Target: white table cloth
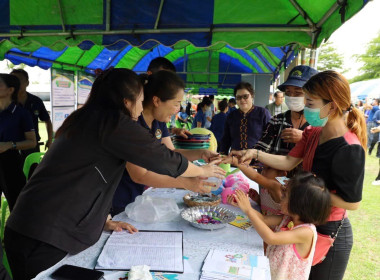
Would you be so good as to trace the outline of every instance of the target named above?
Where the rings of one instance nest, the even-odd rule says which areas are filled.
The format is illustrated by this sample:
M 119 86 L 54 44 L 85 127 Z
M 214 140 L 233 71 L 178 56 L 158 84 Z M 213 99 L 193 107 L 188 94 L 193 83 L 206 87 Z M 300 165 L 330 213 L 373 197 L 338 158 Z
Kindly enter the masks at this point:
M 191 279 L 199 279 L 201 269 L 203 261 L 210 249 L 216 249 L 262 256 L 263 254 L 263 242 L 261 238 L 252 227 L 247 230 L 243 230 L 228 224 L 226 227 L 213 231 L 202 230 L 194 227 L 184 220 L 179 218 L 175 221 L 168 223 L 141 223 L 130 220 L 124 212 L 123 212 L 113 218 L 113 220 L 125 221 L 132 224 L 140 230 L 164 230 L 183 231 L 184 235 L 184 257 L 186 257 L 184 274 L 178 274 L 178 279 L 190 280 Z M 50 279 L 51 273 L 64 264 L 69 264 L 94 269 L 98 257 L 106 241 L 110 234 L 109 232 L 103 232 L 97 243 L 84 251 L 76 255 L 68 255 L 58 263 L 49 269 L 40 273 L 35 279 Z M 150 188 L 143 195 L 172 198 L 176 200 L 180 209 L 185 208 L 182 198 L 188 192 L 184 190 L 174 189 L 154 189 Z M 222 205 L 238 214 L 242 214 L 239 209 L 230 205 Z M 120 279 L 114 272 L 106 272 L 107 279 L 113 279 L 114 274 L 116 279 Z M 270 279 L 270 269 L 268 265 L 266 273 L 268 279 Z M 257 189 L 257 185 L 252 182 L 251 187 Z

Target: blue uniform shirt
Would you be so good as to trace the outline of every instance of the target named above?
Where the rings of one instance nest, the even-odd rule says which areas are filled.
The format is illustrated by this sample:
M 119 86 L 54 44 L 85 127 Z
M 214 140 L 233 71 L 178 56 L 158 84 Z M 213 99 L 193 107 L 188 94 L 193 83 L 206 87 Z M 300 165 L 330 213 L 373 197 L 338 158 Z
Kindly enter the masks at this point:
M 38 97 L 27 92 L 27 98 L 25 103 L 23 106 L 23 108 L 30 112 L 33 123 L 34 129 L 36 134 L 36 138 L 37 142 L 41 139 L 39 134 L 38 125 L 38 120 L 44 121 L 45 122 L 51 119 L 44 105 L 42 100 Z
M 178 116 L 185 120 L 189 117 L 188 116 L 186 112 L 180 112 L 179 111 Z
M 144 191 L 145 185 L 139 184 L 134 182 L 125 168 L 123 175 L 114 195 L 113 200 L 112 207 L 115 209 L 125 208 L 128 204 L 133 202 L 138 195 L 142 195 Z M 156 138 L 157 140 L 161 142 L 161 139 L 170 136 L 167 128 L 166 123 L 155 120 L 154 119 L 151 130 L 146 123 L 142 115 L 137 119 L 140 125 L 148 129 L 152 136 Z
M 17 142 L 26 140 L 24 133 L 27 132 L 34 131 L 32 120 L 30 114 L 26 110 L 12 102 L 6 109 L 0 112 L 0 142 L 8 142 L 12 141 Z
M 205 125 L 206 119 L 206 115 L 201 108 L 196 114 L 193 121 L 192 126 L 192 128 L 196 128 L 197 126 L 197 122 L 201 122 L 201 127 L 203 128 Z
M 374 121 L 373 118 L 375 114 L 379 109 L 379 106 L 374 106 L 373 105 L 372 110 L 370 110 L 368 118 L 368 121 Z
M 214 134 L 214 135 L 219 143 L 220 142 L 222 138 L 224 130 L 225 122 L 228 114 L 221 112 L 217 114 L 212 118 L 210 129 Z

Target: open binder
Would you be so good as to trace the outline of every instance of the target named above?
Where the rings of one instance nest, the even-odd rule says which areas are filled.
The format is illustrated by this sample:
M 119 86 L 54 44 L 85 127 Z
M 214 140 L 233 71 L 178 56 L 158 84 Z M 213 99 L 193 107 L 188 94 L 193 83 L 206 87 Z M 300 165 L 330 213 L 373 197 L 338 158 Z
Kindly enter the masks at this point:
M 146 265 L 150 266 L 150 270 L 154 272 L 184 273 L 183 252 L 183 231 L 148 231 L 142 230 L 137 233 L 131 234 L 125 231 L 119 232 L 113 232 L 105 244 L 101 253 L 98 258 L 95 269 L 104 270 L 119 270 L 123 271 L 128 270 L 133 266 L 138 265 Z

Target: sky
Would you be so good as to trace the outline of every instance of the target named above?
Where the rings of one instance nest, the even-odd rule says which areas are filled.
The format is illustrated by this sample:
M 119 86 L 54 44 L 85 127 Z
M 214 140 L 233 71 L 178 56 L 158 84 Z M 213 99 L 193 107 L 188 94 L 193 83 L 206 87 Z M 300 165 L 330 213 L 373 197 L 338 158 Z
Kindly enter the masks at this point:
M 349 20 L 344 23 L 340 28 L 333 33 L 329 39 L 337 49 L 338 53 L 342 54 L 344 57 L 345 68 L 349 68 L 352 69 L 344 74 L 346 78 L 350 79 L 360 74 L 358 71 L 361 66 L 353 56 L 356 54 L 361 54 L 365 52 L 365 45 L 375 38 L 380 31 L 380 0 L 372 0 L 365 7 Z M 35 83 L 35 85 L 44 83 L 48 89 L 50 82 L 50 71 L 43 70 L 36 67 L 32 68 L 26 66 L 25 70 L 29 72 L 31 84 Z M 0 61 L 0 72 L 9 72 L 5 61 Z
M 336 48 L 338 52 L 344 56 L 344 61 L 346 68 L 350 68 L 351 70 L 343 75 L 347 78 L 352 78 L 359 75 L 358 70 L 361 66 L 361 64 L 357 62 L 353 55 L 365 53 L 366 45 L 380 33 L 380 0 L 375 0 L 370 2 L 360 11 L 333 33 L 329 40 Z

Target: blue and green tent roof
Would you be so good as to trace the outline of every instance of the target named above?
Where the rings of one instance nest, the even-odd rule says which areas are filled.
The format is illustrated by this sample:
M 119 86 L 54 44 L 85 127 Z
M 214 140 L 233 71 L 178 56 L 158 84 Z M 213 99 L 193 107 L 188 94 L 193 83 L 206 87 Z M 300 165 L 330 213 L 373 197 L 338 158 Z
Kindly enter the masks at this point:
M 368 0 L 239 0 L 194 0 L 190 1 L 174 0 L 37 0 L 30 1 L 19 0 L 1 0 L 0 5 L 0 41 L 10 42 L 9 47 L 22 47 L 24 51 L 34 51 L 43 45 L 59 52 L 67 46 L 77 46 L 82 49 L 90 49 L 93 45 L 106 46 L 110 49 L 121 49 L 128 45 L 136 46 L 142 49 L 150 49 L 159 44 L 179 49 L 189 45 L 218 49 L 228 45 L 234 48 L 253 49 L 259 44 L 278 47 L 296 43 L 304 47 L 316 47 L 333 33 L 346 20 L 350 18 L 364 6 Z
M 132 47 L 130 45 L 120 50 L 114 50 L 101 46 L 94 46 L 89 50 L 83 50 L 78 47 L 67 47 L 61 51 L 55 51 L 45 47 L 41 47 L 35 51 L 29 52 L 25 52 L 15 48 L 11 49 L 5 54 L 5 58 L 16 64 L 24 63 L 30 66 L 37 66 L 43 69 L 58 68 L 69 70 L 83 70 L 89 73 L 94 73 L 94 70 L 99 69 L 105 70 L 109 67 L 122 67 L 131 69 L 137 72 L 145 72 L 151 60 L 156 57 L 161 56 L 165 57 L 173 62 L 178 72 L 189 85 L 194 84 L 206 84 L 210 86 L 230 87 L 239 82 L 241 74 L 258 74 L 271 73 L 276 77 L 281 69 L 286 68 L 297 53 L 298 47 L 294 45 L 283 47 L 270 47 L 260 46 L 251 50 L 246 50 L 234 49 L 228 46 L 223 47 L 219 50 L 208 50 L 204 48 L 198 48 L 190 46 L 180 49 L 175 49 L 161 45 L 156 46 L 150 50 L 142 50 L 137 47 Z
M 82 67 L 89 71 L 103 59 L 110 59 L 109 64 L 116 63 L 115 67 L 125 67 L 144 70 L 144 61 L 156 53 L 165 56 L 175 63 L 177 68 L 193 72 L 206 71 L 218 73 L 227 65 L 233 66 L 239 64 L 254 73 L 276 73 L 276 68 L 285 67 L 289 48 L 295 51 L 301 47 L 317 47 L 348 19 L 365 6 L 367 0 L 230 0 L 194 0 L 190 1 L 174 0 L 58 0 L 2 0 L 0 4 L 0 60 L 17 52 L 36 57 L 40 54 L 46 55 L 47 49 L 51 51 L 45 65 L 52 62 L 51 66 Z M 201 57 L 206 56 L 202 63 L 191 63 L 191 57 Z M 216 77 L 203 75 L 203 79 L 216 81 Z M 194 81 L 194 73 L 192 78 L 187 74 L 187 82 Z M 285 58 L 275 54 L 286 52 Z M 41 58 L 38 67 L 43 65 Z M 127 59 L 118 59 L 127 55 Z

